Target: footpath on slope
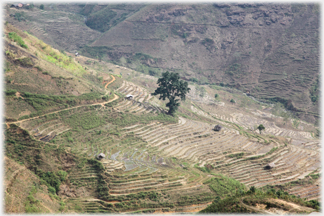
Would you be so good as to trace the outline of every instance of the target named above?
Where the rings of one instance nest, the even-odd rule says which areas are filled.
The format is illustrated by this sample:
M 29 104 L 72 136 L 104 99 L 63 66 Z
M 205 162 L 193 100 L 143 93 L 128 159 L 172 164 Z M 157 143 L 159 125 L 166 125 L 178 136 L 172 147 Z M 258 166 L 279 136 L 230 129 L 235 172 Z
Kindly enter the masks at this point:
M 55 111 L 38 116 L 29 118 L 28 119 L 24 119 L 19 121 L 11 122 L 6 123 L 9 128 L 10 123 L 11 124 L 15 124 L 30 120 L 36 119 L 42 117 L 46 115 L 57 113 L 63 111 L 69 110 L 81 107 L 91 106 L 96 105 L 100 105 L 104 106 L 106 104 L 116 100 L 120 97 L 119 96 L 115 94 L 113 99 L 109 100 L 110 101 L 96 103 L 84 105 L 81 105 L 68 108 Z M 115 82 L 115 78 L 112 74 L 112 80 L 105 85 L 105 88 L 107 88 L 109 84 L 111 84 L 114 80 Z M 105 95 L 107 95 L 108 92 L 107 91 Z
M 108 82 L 105 86 L 105 88 L 107 88 L 109 84 L 110 84 L 116 80 L 116 79 L 112 74 L 111 77 L 112 75 L 112 80 Z

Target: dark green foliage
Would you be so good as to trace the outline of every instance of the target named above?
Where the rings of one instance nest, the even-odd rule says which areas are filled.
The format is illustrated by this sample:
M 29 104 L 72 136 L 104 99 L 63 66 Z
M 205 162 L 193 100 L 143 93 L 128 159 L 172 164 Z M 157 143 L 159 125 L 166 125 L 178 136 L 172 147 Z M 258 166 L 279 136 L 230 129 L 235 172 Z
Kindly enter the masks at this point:
M 61 181 L 65 181 L 67 176 L 67 172 L 60 170 L 57 172 L 58 177 L 59 176 Z
M 106 199 L 109 195 L 109 188 L 107 186 L 107 182 L 105 182 L 102 176 L 103 175 L 99 175 L 97 190 L 99 200 L 100 199 Z
M 318 101 L 319 97 L 319 78 L 317 78 L 314 84 L 311 86 L 310 91 L 310 96 L 311 100 L 314 104 Z
M 38 206 L 38 205 L 40 201 L 35 199 L 33 196 L 37 191 L 37 189 L 34 185 L 31 191 L 27 197 L 27 199 L 25 203 L 25 212 L 28 213 L 41 213 L 41 210 Z
M 57 193 L 57 191 L 58 191 L 61 184 L 61 178 L 58 176 L 53 172 L 44 172 L 40 170 L 37 170 L 37 173 L 40 177 L 41 178 L 49 184 L 49 186 L 53 187 Z M 49 189 L 50 191 L 50 188 Z
M 231 76 L 233 76 L 237 78 L 239 78 L 241 74 L 242 73 L 240 69 L 241 69 L 241 64 L 235 63 L 229 67 L 225 72 L 227 74 Z
M 256 187 L 255 186 L 251 186 L 249 191 L 252 193 L 255 193 L 256 191 Z
M 9 32 L 8 35 L 9 38 L 15 42 L 17 42 L 20 46 L 24 48 L 28 48 L 28 46 L 24 43 L 23 39 L 19 36 L 18 36 L 16 32 Z
M 50 186 L 48 186 L 48 192 L 52 194 L 56 194 L 56 189 L 54 187 Z
M 6 90 L 5 93 L 7 96 L 11 96 L 16 94 L 17 91 L 12 89 L 13 90 Z
M 255 213 L 250 210 L 249 210 L 240 204 L 240 199 L 235 197 L 224 198 L 223 200 L 217 199 L 209 206 L 205 209 L 199 212 L 202 213 Z
M 82 158 L 84 159 L 81 159 L 81 161 L 78 165 L 77 167 L 79 168 L 83 168 L 86 163 L 87 163 L 87 159 L 86 158 Z
M 200 167 L 196 164 L 193 166 L 203 172 L 210 173 L 210 169 L 209 168 L 204 166 L 205 167 Z
M 180 80 L 179 81 L 180 77 L 178 73 L 169 73 L 168 71 L 164 73 L 162 73 L 162 78 L 159 78 L 157 83 L 159 86 L 152 95 L 160 95 L 159 99 L 165 100 L 167 98 L 169 99 L 169 103 L 166 104 L 167 107 L 169 107 L 169 114 L 173 115 L 180 105 L 181 104 L 177 101 L 184 100 L 185 100 L 186 95 L 190 90 L 190 89 L 187 82 Z
M 314 179 L 318 179 L 320 176 L 320 174 L 311 174 L 310 176 Z
M 42 10 L 44 10 L 44 5 L 42 3 L 40 6 L 41 11 Z
M 217 94 L 216 93 L 214 97 L 217 98 L 220 96 Z
M 31 58 L 27 57 L 23 57 L 25 58 L 21 58 L 16 61 L 17 63 L 24 67 L 33 67 L 34 63 Z
M 157 193 L 153 192 L 150 194 L 149 195 L 149 199 L 153 201 L 157 201 L 158 196 Z
M 88 161 L 87 162 L 92 165 L 95 169 L 99 171 L 103 171 L 104 170 L 104 166 L 99 161 L 92 159 L 88 159 Z
M 212 39 L 208 38 L 206 38 L 200 42 L 202 43 L 201 44 L 205 46 L 207 50 L 212 51 L 214 49 L 218 49 L 215 47 L 215 43 Z
M 239 159 L 240 157 L 241 159 L 244 154 L 243 152 L 241 153 L 231 154 L 226 157 L 233 158 L 235 157 Z
M 30 5 L 26 6 L 26 9 L 33 9 L 34 8 L 34 4 L 32 2 Z
M 231 99 L 230 102 L 234 104 L 235 103 L 236 103 L 234 99 Z
M 199 83 L 199 80 L 195 78 L 190 78 L 189 81 L 197 83 Z
M 319 201 L 317 200 L 312 200 L 305 202 L 307 206 L 315 209 L 318 211 L 320 211 L 320 206 L 321 206 Z
M 15 15 L 15 19 L 19 21 L 19 22 L 22 21 L 26 21 L 25 13 L 24 12 L 18 13 L 20 12 L 16 12 Z
M 284 205 L 280 205 L 274 202 L 271 202 L 270 199 L 278 199 L 276 198 L 282 199 L 286 201 L 295 203 L 304 206 L 310 207 L 320 211 L 320 203 L 316 200 L 306 201 L 293 195 L 289 195 L 286 191 L 280 190 L 276 191 L 272 186 L 268 186 L 263 189 L 256 189 L 253 185 L 247 193 L 239 189 L 236 193 L 229 197 L 223 198 L 225 199 L 216 198 L 212 204 L 205 209 L 200 212 L 203 213 L 252 213 L 251 210 L 246 209 L 242 204 L 241 201 L 245 204 L 250 206 L 254 206 L 257 204 L 266 204 L 266 209 L 274 207 L 285 210 L 285 211 L 289 211 L 289 208 L 285 207 Z
M 101 32 L 104 32 L 111 28 L 113 25 L 114 24 L 110 23 L 111 21 L 117 14 L 116 12 L 112 10 L 107 6 L 107 7 L 97 12 L 92 14 L 87 18 L 86 25 L 91 28 L 97 30 Z
M 39 71 L 43 71 L 42 68 L 38 67 L 40 66 L 35 66 L 35 68 Z
M 260 134 L 262 133 L 260 132 L 266 128 L 261 124 L 256 128 L 259 130 Z
M 82 49 L 82 55 L 88 56 L 86 55 L 93 57 L 91 58 L 99 59 L 103 58 L 107 53 L 107 52 L 111 52 L 113 49 L 114 48 L 103 46 L 105 47 L 98 46 L 94 47 L 85 45 Z

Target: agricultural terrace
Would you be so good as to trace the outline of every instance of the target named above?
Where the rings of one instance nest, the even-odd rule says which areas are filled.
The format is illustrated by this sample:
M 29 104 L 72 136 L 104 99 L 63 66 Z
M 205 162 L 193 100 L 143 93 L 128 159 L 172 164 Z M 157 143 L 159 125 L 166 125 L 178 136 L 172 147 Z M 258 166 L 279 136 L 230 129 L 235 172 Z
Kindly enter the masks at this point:
M 180 117 L 172 117 L 165 114 L 165 110 L 155 105 L 150 104 L 152 97 L 146 89 L 128 81 L 123 81 L 115 91 L 120 98 L 107 103 L 75 107 L 15 123 L 20 127 L 24 129 L 37 140 L 50 143 L 54 146 L 66 147 L 71 153 L 79 155 L 85 159 L 69 171 L 68 179 L 74 188 L 84 188 L 87 192 L 86 197 L 74 197 L 68 199 L 68 205 L 76 207 L 82 206 L 82 211 L 91 213 L 103 212 L 197 212 L 207 207 L 217 196 L 222 197 L 236 194 L 238 190 L 245 191 L 252 186 L 259 188 L 271 185 L 276 186 L 298 181 L 320 172 L 320 155 L 317 149 L 306 148 L 319 143 L 310 136 L 302 136 L 307 142 L 302 145 L 286 144 L 280 140 L 249 132 L 242 133 L 247 124 L 243 116 L 238 115 L 228 119 L 212 114 L 208 117 L 216 123 L 221 123 L 225 126 L 222 131 L 218 132 L 213 131 L 213 124 Z M 319 185 L 304 186 L 286 187 L 288 192 L 302 198 L 311 199 L 319 199 Z M 106 157 L 99 162 L 103 167 L 99 169 L 95 157 L 100 153 L 104 153 Z M 263 168 L 270 162 L 276 163 L 276 167 L 269 170 Z M 128 94 L 134 95 L 134 100 L 123 99 Z M 208 114 L 199 109 L 200 114 Z M 270 133 L 272 129 L 267 129 L 265 133 Z M 243 122 L 242 127 L 236 127 Z M 294 138 L 303 134 L 296 134 Z
M 320 198 L 320 163 L 319 140 L 314 131 L 314 127 L 306 123 L 269 114 L 270 107 L 251 109 L 255 104 L 239 109 L 229 100 L 236 96 L 235 101 L 245 101 L 242 98 L 221 88 L 214 89 L 196 86 L 174 117 L 166 114 L 165 104 L 150 94 L 154 86 L 155 78 L 150 79 L 150 85 L 140 84 L 144 79 L 133 71 L 121 66 L 107 67 L 109 71 L 97 71 L 97 77 L 90 75 L 103 66 L 95 61 L 86 67 L 28 34 L 19 32 L 23 39 L 17 43 L 25 42 L 28 50 L 15 44 L 16 35 L 12 33 L 7 41 L 9 63 L 15 62 L 14 56 L 32 55 L 30 52 L 37 53 L 37 64 L 32 69 L 19 72 L 26 66 L 11 67 L 10 77 L 18 80 L 19 86 L 10 82 L 9 88 L 6 92 L 6 99 L 10 105 L 22 111 L 22 107 L 16 105 L 24 102 L 30 111 L 6 121 L 6 153 L 8 157 L 24 164 L 42 178 L 41 184 L 45 184 L 53 199 L 61 200 L 60 209 L 68 212 L 155 213 L 198 212 L 211 205 L 215 198 L 224 200 L 228 197 L 246 195 L 251 187 L 258 191 L 281 190 L 285 197 L 291 196 L 302 205 L 312 205 L 306 200 L 311 200 L 315 205 Z M 23 72 L 27 76 L 38 76 L 42 74 L 52 80 L 55 73 L 64 69 L 72 78 L 62 77 L 55 81 L 56 94 L 70 85 L 72 93 L 79 89 L 75 96 L 67 95 L 62 96 L 41 94 L 46 88 L 30 88 L 34 93 L 29 93 L 21 83 L 24 79 L 17 79 Z M 45 172 L 41 171 L 53 166 L 60 160 L 63 165 L 55 165 L 59 171 Z M 224 102 L 209 98 L 216 93 L 223 94 Z M 43 74 L 42 70 L 50 62 L 52 66 L 52 72 Z M 128 74 L 132 73 L 136 79 L 122 79 L 122 72 Z M 244 207 L 253 212 L 259 212 L 247 206 L 254 200 L 243 201 Z M 263 124 L 266 128 L 261 134 L 256 130 L 258 124 Z M 223 125 L 222 131 L 213 130 L 216 124 Z M 95 159 L 100 152 L 106 156 L 100 160 Z M 265 168 L 268 163 L 275 163 L 274 167 L 270 169 Z M 84 63 L 91 60 L 80 56 L 80 61 Z M 132 95 L 133 99 L 126 99 L 125 95 Z

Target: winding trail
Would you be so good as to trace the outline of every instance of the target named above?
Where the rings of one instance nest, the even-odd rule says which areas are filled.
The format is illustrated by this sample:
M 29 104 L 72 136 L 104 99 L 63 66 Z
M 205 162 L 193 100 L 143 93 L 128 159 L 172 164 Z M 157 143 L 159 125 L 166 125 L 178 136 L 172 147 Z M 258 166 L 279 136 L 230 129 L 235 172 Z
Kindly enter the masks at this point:
M 112 80 L 108 82 L 105 86 L 105 88 L 108 88 L 106 87 L 117 79 L 112 75 L 110 76 L 112 76 Z
M 81 107 L 91 106 L 96 105 L 100 105 L 104 106 L 106 104 L 116 100 L 120 97 L 119 96 L 115 94 L 113 99 L 109 100 L 110 101 L 96 103 L 83 105 L 76 106 L 68 108 L 55 111 L 44 114 L 39 116 L 33 117 L 26 119 L 25 119 L 18 121 L 5 123 L 7 124 L 7 126 L 8 128 L 10 124 L 15 124 L 30 120 L 36 119 L 42 117 L 46 115 L 57 113 L 63 111 L 69 110 Z M 115 82 L 115 78 L 112 74 L 112 80 L 108 82 L 105 86 L 106 89 L 110 83 L 111 84 L 114 80 Z M 104 95 L 107 95 L 108 91 L 107 93 Z

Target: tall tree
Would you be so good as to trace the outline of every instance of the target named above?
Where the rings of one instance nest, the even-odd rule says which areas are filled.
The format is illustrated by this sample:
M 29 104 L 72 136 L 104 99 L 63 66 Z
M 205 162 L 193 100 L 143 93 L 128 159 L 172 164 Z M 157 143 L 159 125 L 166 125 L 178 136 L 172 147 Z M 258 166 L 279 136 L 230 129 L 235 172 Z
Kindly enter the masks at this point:
M 260 132 L 266 128 L 261 124 L 256 128 L 259 130 L 260 134 L 262 133 Z
M 180 80 L 180 77 L 178 73 L 171 73 L 167 71 L 168 72 L 162 73 L 162 78 L 159 78 L 157 83 L 159 86 L 152 95 L 160 95 L 159 99 L 166 100 L 164 99 L 168 98 L 170 102 L 165 105 L 170 108 L 169 109 L 168 114 L 169 114 L 173 115 L 180 105 L 179 101 L 181 100 L 185 100 L 186 96 L 186 95 L 190 90 L 186 81 Z

